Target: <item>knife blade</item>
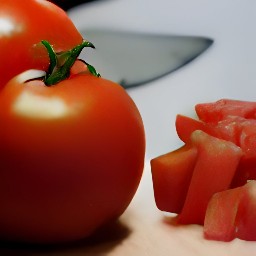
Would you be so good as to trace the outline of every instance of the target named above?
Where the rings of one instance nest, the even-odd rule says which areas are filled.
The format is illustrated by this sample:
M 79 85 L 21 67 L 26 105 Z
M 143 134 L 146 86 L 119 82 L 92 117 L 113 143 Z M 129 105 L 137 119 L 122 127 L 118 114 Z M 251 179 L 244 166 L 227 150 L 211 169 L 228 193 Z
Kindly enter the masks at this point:
M 96 67 L 97 70 L 103 77 L 121 84 L 126 89 L 144 84 L 153 81 L 174 71 L 186 65 L 196 58 L 211 46 L 213 42 L 213 39 L 197 36 L 168 35 L 162 34 L 151 34 L 128 31 L 93 29 L 86 29 L 81 32 L 84 38 L 91 42 L 95 45 L 96 49 L 92 51 L 83 51 L 80 57 Z

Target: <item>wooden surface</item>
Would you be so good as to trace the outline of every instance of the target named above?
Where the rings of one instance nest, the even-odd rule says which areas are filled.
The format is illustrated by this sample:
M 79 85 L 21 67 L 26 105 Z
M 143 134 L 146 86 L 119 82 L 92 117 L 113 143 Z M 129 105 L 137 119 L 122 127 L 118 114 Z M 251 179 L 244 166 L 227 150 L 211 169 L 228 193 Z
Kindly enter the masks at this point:
M 125 256 L 164 256 L 166 255 L 181 256 L 251 256 L 256 255 L 256 242 L 248 242 L 237 239 L 229 243 L 212 241 L 208 241 L 203 238 L 202 227 L 197 225 L 179 226 L 172 225 L 172 216 L 167 216 L 158 210 L 155 205 L 149 164 L 146 164 L 142 181 L 134 199 L 124 215 L 120 218 L 119 222 L 112 225 L 99 232 L 93 237 L 89 239 L 75 243 L 58 246 L 32 246 L 8 244 L 0 244 L 0 255 L 10 256 L 23 255 L 45 255 L 49 256 L 62 255 L 68 256 L 77 255 L 86 256 L 90 255 Z

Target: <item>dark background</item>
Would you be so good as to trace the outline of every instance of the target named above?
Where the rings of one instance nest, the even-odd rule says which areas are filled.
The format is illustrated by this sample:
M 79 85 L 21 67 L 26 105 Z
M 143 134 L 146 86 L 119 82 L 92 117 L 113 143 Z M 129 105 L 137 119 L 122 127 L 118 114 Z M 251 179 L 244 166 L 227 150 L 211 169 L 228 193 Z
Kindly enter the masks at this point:
M 61 7 L 62 9 L 67 10 L 75 6 L 80 4 L 85 3 L 96 1 L 97 0 L 50 0 L 50 2 L 52 2 Z

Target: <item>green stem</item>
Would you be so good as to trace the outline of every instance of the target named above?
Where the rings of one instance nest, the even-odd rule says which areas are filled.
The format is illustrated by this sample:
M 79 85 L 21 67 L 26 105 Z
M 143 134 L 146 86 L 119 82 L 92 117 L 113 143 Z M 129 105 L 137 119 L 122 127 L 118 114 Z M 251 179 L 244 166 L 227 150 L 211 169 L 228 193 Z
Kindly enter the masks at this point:
M 49 68 L 44 81 L 47 86 L 50 86 L 56 84 L 61 81 L 69 77 L 70 73 L 70 70 L 74 63 L 77 59 L 81 52 L 85 47 L 95 48 L 93 44 L 92 43 L 87 41 L 83 41 L 81 44 L 66 52 L 60 53 L 55 53 L 54 49 L 53 48 L 48 41 L 44 40 L 43 39 L 42 43 L 46 48 L 48 52 L 50 63 Z M 94 67 L 89 64 L 85 62 L 87 66 L 89 71 L 94 75 L 98 77 L 100 76 L 97 72 Z

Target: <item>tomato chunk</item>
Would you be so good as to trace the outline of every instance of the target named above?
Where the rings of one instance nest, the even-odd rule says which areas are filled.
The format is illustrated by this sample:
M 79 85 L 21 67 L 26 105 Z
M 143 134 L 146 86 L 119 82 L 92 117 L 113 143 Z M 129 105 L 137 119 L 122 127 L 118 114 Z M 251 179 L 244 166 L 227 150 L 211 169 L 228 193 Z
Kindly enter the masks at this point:
M 228 189 L 230 185 L 242 154 L 241 149 L 231 142 L 219 139 L 209 135 L 202 131 L 197 130 L 192 133 L 191 138 L 192 144 L 197 148 L 198 152 L 197 160 L 195 166 L 184 205 L 182 210 L 178 218 L 178 222 L 182 224 L 203 224 L 207 205 L 210 199 L 214 193 Z
M 205 238 L 223 241 L 230 241 L 237 237 L 238 238 L 249 241 L 252 240 L 256 240 L 256 218 L 255 220 L 256 212 L 256 181 L 249 181 L 246 185 L 217 193 L 212 197 L 207 208 L 204 225 L 204 234 Z
M 186 143 L 190 141 L 190 137 L 193 131 L 197 130 L 201 130 L 206 132 L 208 133 L 207 127 L 205 123 L 201 121 L 194 119 L 190 117 L 179 114 L 176 117 L 176 123 L 175 121 L 176 130 L 177 134 L 182 141 Z
M 232 115 L 234 116 L 238 116 L 246 118 L 251 118 L 255 119 L 256 117 L 256 102 L 242 101 L 238 100 L 226 99 L 222 99 L 215 102 L 209 103 L 205 103 L 197 104 L 195 107 L 196 112 L 200 120 L 204 121 L 205 122 L 217 122 L 224 119 L 228 116 Z
M 183 206 L 191 178 L 193 169 L 196 161 L 197 153 L 197 149 L 189 145 L 185 145 L 180 148 L 176 150 L 151 160 L 151 166 L 155 200 L 157 206 L 160 210 L 175 213 L 179 213 Z
M 241 191 L 242 195 L 238 209 L 237 218 L 236 232 L 237 232 L 236 236 L 239 238 L 243 240 L 251 241 L 255 241 L 256 239 L 256 185 L 256 181 L 250 181 L 243 187 Z

